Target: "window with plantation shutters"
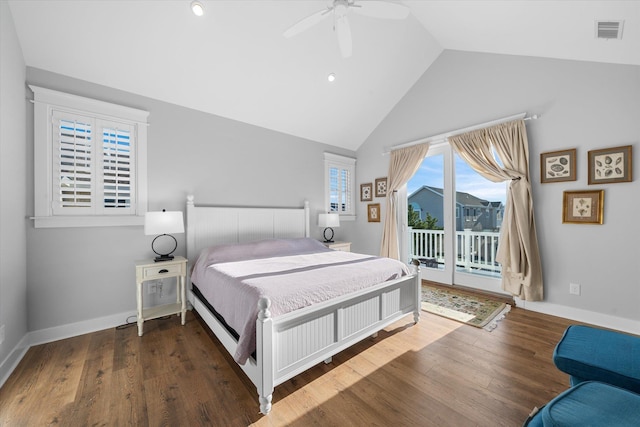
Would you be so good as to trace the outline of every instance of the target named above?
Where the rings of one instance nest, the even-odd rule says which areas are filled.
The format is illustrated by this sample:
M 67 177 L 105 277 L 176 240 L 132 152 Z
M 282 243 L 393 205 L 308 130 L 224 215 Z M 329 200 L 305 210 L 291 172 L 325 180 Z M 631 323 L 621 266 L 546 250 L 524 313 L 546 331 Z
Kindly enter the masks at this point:
M 325 199 L 326 211 L 338 213 L 341 215 L 341 219 L 351 219 L 355 214 L 355 196 L 354 192 L 355 184 L 355 164 L 356 160 L 352 158 L 329 153 L 325 153 Z
M 36 227 L 128 225 L 142 224 L 146 207 L 146 122 L 147 112 L 31 86 L 35 95 L 34 123 L 35 127 L 35 187 Z

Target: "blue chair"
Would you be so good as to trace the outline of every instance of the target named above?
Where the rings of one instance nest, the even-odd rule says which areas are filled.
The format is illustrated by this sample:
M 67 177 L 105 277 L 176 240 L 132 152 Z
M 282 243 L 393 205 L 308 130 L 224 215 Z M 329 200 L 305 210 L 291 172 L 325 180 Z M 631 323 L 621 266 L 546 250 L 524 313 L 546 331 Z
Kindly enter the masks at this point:
M 602 329 L 572 324 L 566 331 L 554 350 L 553 360 L 557 368 L 570 376 L 571 388 L 560 394 L 531 416 L 523 424 L 528 427 L 573 426 L 587 427 L 614 426 L 619 427 L 640 426 L 640 337 Z
M 566 390 L 551 401 L 524 423 L 525 427 L 609 427 L 640 427 L 640 395 L 612 385 L 593 381 L 586 381 Z
M 597 381 L 618 386 L 640 394 L 640 337 L 602 329 L 578 325 L 571 325 L 566 331 L 554 350 L 553 360 L 558 369 L 570 375 L 570 384 L 574 386 L 584 381 Z

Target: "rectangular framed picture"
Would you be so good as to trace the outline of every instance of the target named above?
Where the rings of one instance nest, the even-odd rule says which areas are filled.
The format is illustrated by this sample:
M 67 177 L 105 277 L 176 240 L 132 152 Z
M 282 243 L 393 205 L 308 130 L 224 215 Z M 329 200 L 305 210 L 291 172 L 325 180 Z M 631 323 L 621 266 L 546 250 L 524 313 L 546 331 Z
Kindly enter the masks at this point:
M 547 183 L 569 181 L 576 181 L 576 149 L 568 149 L 564 150 L 544 153 L 540 153 L 540 170 L 541 183 Z
M 563 223 L 586 224 L 603 224 L 604 196 L 604 190 L 585 190 L 583 191 L 564 191 L 563 198 Z
M 378 197 L 385 197 L 387 193 L 387 178 L 385 177 L 383 178 L 379 178 L 375 179 L 375 196 Z
M 378 203 L 374 204 L 369 204 L 367 205 L 368 217 L 368 222 L 380 222 L 380 205 L 381 204 Z
M 372 201 L 373 199 L 373 187 L 372 183 L 365 183 L 360 185 L 360 201 Z
M 608 183 L 632 182 L 632 145 L 605 149 L 594 150 L 588 151 L 588 185 Z

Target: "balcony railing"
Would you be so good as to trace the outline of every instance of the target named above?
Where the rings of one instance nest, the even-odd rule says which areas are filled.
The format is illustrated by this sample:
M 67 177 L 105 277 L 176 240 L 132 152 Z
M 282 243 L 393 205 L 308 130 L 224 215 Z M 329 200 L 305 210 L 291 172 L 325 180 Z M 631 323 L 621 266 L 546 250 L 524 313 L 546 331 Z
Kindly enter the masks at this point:
M 499 240 L 499 232 L 489 232 L 485 231 L 475 232 L 468 229 L 456 232 L 455 246 L 456 258 L 456 267 L 463 270 L 485 274 L 501 274 L 501 265 L 495 261 L 496 252 Z M 429 230 L 409 228 L 409 253 L 411 259 L 418 258 L 428 267 L 437 268 L 444 265 L 445 260 L 444 241 L 444 230 Z

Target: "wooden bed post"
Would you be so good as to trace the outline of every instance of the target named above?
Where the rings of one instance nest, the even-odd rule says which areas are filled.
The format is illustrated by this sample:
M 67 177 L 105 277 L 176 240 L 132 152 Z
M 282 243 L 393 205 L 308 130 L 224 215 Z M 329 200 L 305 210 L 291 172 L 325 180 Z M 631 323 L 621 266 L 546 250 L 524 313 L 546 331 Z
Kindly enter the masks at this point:
M 256 339 L 257 363 L 260 367 L 260 373 L 259 384 L 257 385 L 260 405 L 260 413 L 267 415 L 271 409 L 272 394 L 274 389 L 273 366 L 273 322 L 270 310 L 271 301 L 266 297 L 261 297 L 258 303 L 258 316 L 256 326 Z

